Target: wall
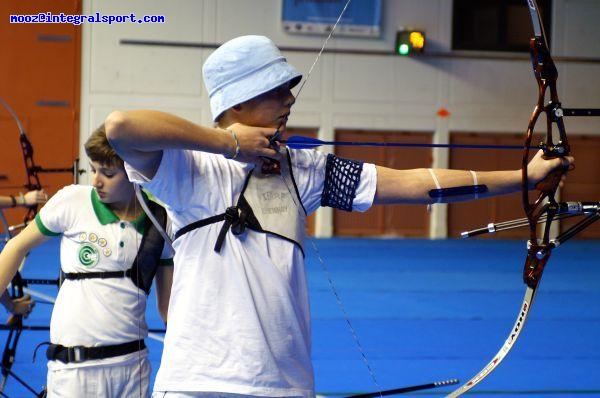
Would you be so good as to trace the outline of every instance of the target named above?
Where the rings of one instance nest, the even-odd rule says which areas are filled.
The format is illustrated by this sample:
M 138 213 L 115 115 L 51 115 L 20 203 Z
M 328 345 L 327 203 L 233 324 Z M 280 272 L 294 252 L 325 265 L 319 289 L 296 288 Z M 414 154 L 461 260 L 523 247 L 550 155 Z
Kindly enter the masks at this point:
M 289 125 L 295 127 L 317 128 L 321 139 L 333 139 L 335 129 L 411 130 L 433 133 L 433 142 L 447 143 L 451 131 L 503 133 L 523 132 L 538 94 L 528 58 L 510 57 L 498 60 L 481 53 L 476 57 L 418 57 L 413 58 L 379 55 L 323 54 L 299 98 Z M 281 27 L 281 0 L 129 0 L 84 0 L 84 13 L 155 15 L 165 15 L 165 24 L 84 24 L 83 31 L 81 142 L 113 109 L 154 108 L 172 112 L 202 124 L 211 124 L 210 113 L 201 78 L 201 63 L 212 50 L 196 48 L 120 45 L 122 39 L 177 41 L 195 43 L 221 43 L 235 36 L 246 34 L 265 34 L 281 46 L 315 48 L 315 51 L 286 53 L 288 60 L 304 73 L 309 70 L 324 40 L 323 36 L 302 36 L 286 34 Z M 553 55 L 571 58 L 557 64 L 559 71 L 559 95 L 565 107 L 600 106 L 600 62 L 573 62 L 572 57 L 600 57 L 600 8 L 595 0 L 553 0 Z M 334 36 L 327 48 L 375 51 L 392 51 L 396 29 L 402 25 L 426 30 L 428 53 L 450 51 L 452 3 L 446 0 L 383 0 L 383 35 L 378 39 L 359 39 Z M 567 121 L 570 133 L 600 135 L 600 120 L 582 119 Z M 432 213 L 430 237 L 446 236 L 446 207 L 437 205 Z M 317 215 L 317 234 L 327 237 L 331 232 L 331 210 L 322 208 Z M 447 150 L 435 150 L 434 167 L 445 167 L 448 163 Z M 435 113 L 442 107 L 450 110 L 450 117 L 440 118 Z

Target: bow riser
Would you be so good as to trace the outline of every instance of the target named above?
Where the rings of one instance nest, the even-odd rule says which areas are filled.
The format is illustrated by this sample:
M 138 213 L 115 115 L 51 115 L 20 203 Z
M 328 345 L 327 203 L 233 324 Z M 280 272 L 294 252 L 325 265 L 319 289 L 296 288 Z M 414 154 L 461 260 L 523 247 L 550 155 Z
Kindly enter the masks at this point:
M 540 144 L 544 152 L 544 159 L 568 156 L 570 151 L 565 129 L 561 104 L 558 98 L 556 84 L 558 73 L 543 36 L 531 38 L 530 45 L 530 50 L 533 69 L 538 86 L 538 101 L 530 119 L 527 130 L 522 161 L 522 196 L 524 209 L 530 226 L 530 239 L 528 243 L 528 250 L 523 273 L 524 281 L 528 287 L 535 289 L 539 283 L 546 264 L 550 256 L 550 239 L 551 225 L 559 209 L 555 198 L 558 187 L 566 170 L 562 168 L 557 169 L 536 184 L 535 188 L 539 193 L 537 198 L 531 203 L 529 191 L 530 186 L 527 166 L 529 161 L 529 149 L 533 136 L 535 126 L 541 114 L 546 113 L 546 141 Z M 537 225 L 543 216 L 544 220 L 541 237 L 538 237 Z M 550 101 L 545 105 L 546 96 L 549 90 Z M 558 133 L 558 142 L 554 142 L 554 131 Z
M 529 244 L 527 257 L 525 263 L 523 274 L 523 280 L 527 286 L 534 289 L 538 286 L 546 264 L 550 257 L 550 250 L 548 250 L 548 245 L 543 245 Z

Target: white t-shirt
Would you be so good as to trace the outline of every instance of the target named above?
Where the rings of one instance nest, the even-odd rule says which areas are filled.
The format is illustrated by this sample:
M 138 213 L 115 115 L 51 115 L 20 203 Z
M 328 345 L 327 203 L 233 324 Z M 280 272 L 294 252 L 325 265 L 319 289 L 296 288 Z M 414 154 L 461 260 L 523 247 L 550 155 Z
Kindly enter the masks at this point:
M 100 201 L 92 186 L 71 185 L 60 190 L 45 204 L 36 217 L 36 223 L 43 234 L 50 236 L 61 235 L 60 256 L 61 267 L 64 272 L 91 272 L 124 271 L 132 266 L 142 239 L 141 229 L 146 216 L 142 215 L 135 221 L 122 221 Z M 146 338 L 148 331 L 145 315 L 147 297 L 144 291 L 136 287 L 130 278 L 112 278 L 104 279 L 94 278 L 79 280 L 65 280 L 59 290 L 53 310 L 50 325 L 50 339 L 52 343 L 67 346 L 101 346 L 119 344 Z M 140 352 L 117 357 L 66 364 L 58 361 L 49 361 L 49 368 L 53 369 L 69 367 L 93 366 L 99 363 L 107 364 L 127 361 L 131 357 L 139 357 Z M 166 244 L 161 258 L 172 257 Z
M 169 308 L 169 318 L 162 359 L 154 387 L 154 391 L 209 391 L 266 396 L 314 396 L 314 378 L 310 355 L 311 337 L 309 302 L 303 255 L 297 245 L 272 235 L 251 231 L 237 236 L 228 231 L 220 254 L 213 251 L 222 221 L 189 232 L 175 241 L 174 278 Z M 165 150 L 159 169 L 151 182 L 126 163 L 126 169 L 131 180 L 142 184 L 164 203 L 176 231 L 192 222 L 222 213 L 237 202 L 247 175 L 254 165 L 228 160 L 219 155 L 193 151 Z M 323 188 L 326 155 L 312 150 L 292 150 L 291 155 L 294 178 L 304 207 L 309 214 L 319 207 Z M 376 186 L 375 166 L 365 163 L 353 209 L 363 211 L 372 205 Z

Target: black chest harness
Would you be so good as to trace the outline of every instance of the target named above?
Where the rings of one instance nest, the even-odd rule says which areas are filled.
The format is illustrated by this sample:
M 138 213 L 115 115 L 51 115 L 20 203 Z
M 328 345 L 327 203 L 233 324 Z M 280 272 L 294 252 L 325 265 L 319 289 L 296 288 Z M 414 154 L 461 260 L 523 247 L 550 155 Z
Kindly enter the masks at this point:
M 101 279 L 130 277 L 137 287 L 149 294 L 153 279 L 160 261 L 160 257 L 162 253 L 164 244 L 164 239 L 150 220 L 146 217 L 144 229 L 145 233 L 142 238 L 136 257 L 133 261 L 131 268 L 123 271 L 88 272 L 66 273 L 61 271 L 61 280 L 78 280 L 98 278 Z M 163 207 L 152 201 L 148 201 L 149 209 L 160 224 L 164 230 L 167 218 L 166 212 Z
M 191 231 L 217 222 L 224 221 L 218 235 L 214 248 L 219 253 L 229 230 L 235 235 L 241 235 L 248 229 L 258 232 L 271 234 L 294 243 L 303 251 L 303 239 L 306 227 L 306 212 L 301 202 L 297 186 L 292 173 L 290 153 L 286 151 L 287 158 L 276 168 L 277 172 L 265 172 L 264 168 L 256 167 L 248 173 L 241 192 L 236 204 L 227 208 L 223 213 L 194 222 L 180 229 L 175 235 L 175 240 Z

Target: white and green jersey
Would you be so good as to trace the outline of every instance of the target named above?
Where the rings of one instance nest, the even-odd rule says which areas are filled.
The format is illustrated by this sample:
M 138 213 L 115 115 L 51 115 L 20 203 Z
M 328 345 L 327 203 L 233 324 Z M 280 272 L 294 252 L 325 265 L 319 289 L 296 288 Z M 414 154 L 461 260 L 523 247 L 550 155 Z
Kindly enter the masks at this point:
M 38 214 L 35 220 L 41 232 L 48 236 L 61 236 L 60 261 L 62 270 L 67 273 L 125 271 L 131 267 L 143 237 L 146 215 L 142 215 L 133 221 L 123 221 L 98 198 L 92 186 L 71 185 L 62 189 L 48 201 Z M 135 286 L 131 278 L 122 278 L 65 280 L 60 288 L 53 311 L 50 326 L 50 339 L 52 343 L 67 346 L 102 346 L 134 341 L 147 336 L 147 325 L 144 317 L 147 297 L 144 291 Z M 161 257 L 163 262 L 172 264 L 170 249 L 166 244 Z M 58 365 L 67 367 L 92 365 L 98 361 L 87 361 L 80 364 Z M 122 356 L 100 360 L 104 363 L 108 361 L 120 361 L 126 359 Z M 128 354 L 136 357 L 139 353 Z

